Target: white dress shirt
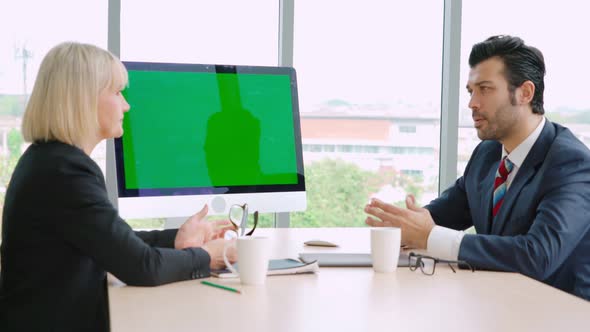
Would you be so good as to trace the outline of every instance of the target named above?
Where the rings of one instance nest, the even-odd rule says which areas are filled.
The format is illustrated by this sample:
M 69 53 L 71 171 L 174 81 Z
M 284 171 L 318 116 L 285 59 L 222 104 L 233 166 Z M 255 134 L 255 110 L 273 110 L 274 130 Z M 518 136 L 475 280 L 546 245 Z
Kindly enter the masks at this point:
M 427 240 L 427 251 L 431 256 L 448 260 L 457 260 L 461 242 L 465 233 L 464 231 L 459 231 L 440 226 L 434 226 Z M 502 159 L 506 156 L 514 165 L 513 169 L 506 180 L 507 190 L 509 190 L 510 186 L 529 152 L 538 138 L 546 122 L 545 117 L 543 117 L 541 122 L 533 132 L 509 154 L 503 146 L 502 151 Z

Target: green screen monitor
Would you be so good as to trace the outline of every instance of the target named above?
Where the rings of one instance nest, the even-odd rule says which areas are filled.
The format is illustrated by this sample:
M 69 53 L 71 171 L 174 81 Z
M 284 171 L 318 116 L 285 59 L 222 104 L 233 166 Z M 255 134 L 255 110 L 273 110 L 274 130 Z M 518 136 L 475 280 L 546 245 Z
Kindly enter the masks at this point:
M 205 204 L 209 204 L 211 212 L 217 214 L 227 213 L 231 205 L 248 203 L 250 211 L 281 212 L 306 210 L 306 201 L 295 69 L 283 67 L 237 66 L 135 62 L 124 62 L 129 74 L 129 82 L 123 93 L 131 108 L 125 115 L 123 123 L 124 135 L 115 140 L 115 165 L 117 173 L 118 209 L 123 218 L 143 218 L 191 216 Z

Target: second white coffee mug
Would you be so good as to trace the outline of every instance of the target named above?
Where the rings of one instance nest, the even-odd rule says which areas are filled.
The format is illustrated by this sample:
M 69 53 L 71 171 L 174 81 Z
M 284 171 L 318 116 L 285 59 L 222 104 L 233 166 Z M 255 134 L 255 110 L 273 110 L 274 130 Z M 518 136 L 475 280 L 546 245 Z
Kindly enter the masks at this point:
M 394 227 L 377 227 L 371 229 L 371 253 L 373 269 L 377 272 L 383 273 L 394 272 L 397 267 L 399 258 L 401 238 L 401 229 Z
M 234 244 L 226 245 L 223 253 L 224 261 L 228 269 L 233 273 L 238 275 L 242 284 L 247 285 L 263 285 L 265 282 L 267 274 L 270 251 L 270 239 L 266 237 L 246 236 L 244 237 L 236 238 L 235 246 L 236 244 L 238 258 L 237 269 L 228 261 L 226 253 L 228 247 Z

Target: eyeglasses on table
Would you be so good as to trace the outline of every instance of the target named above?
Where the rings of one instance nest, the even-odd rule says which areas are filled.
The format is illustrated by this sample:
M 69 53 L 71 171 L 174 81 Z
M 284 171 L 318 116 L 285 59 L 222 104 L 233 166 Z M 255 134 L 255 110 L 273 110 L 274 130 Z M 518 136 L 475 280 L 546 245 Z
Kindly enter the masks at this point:
M 257 210 L 253 214 L 253 223 L 249 223 L 248 204 L 235 204 L 230 207 L 229 214 L 229 219 L 235 228 L 236 235 L 243 236 L 251 236 L 254 232 L 257 226 L 258 222 L 258 216 L 259 214 Z
M 419 267 L 423 274 L 429 275 L 433 275 L 435 272 L 436 265 L 440 263 L 447 264 L 455 274 L 457 272 L 453 266 L 455 264 L 461 267 L 465 267 L 473 272 L 476 270 L 470 264 L 464 261 L 458 260 L 457 261 L 441 259 L 425 255 L 417 254 L 411 251 L 408 256 L 409 261 L 408 265 L 410 270 L 413 271 L 417 270 Z

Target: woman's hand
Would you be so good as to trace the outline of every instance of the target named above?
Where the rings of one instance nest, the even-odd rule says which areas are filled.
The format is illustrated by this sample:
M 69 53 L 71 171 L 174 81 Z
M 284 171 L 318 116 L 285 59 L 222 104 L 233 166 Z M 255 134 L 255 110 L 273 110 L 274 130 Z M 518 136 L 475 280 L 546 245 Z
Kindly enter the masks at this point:
M 235 239 L 233 240 L 216 239 L 208 242 L 201 248 L 208 252 L 210 259 L 210 268 L 214 270 L 226 268 L 226 265 L 223 258 L 223 252 L 225 247 L 227 246 L 226 253 L 229 263 L 235 263 L 237 259 L 237 252 L 235 244 Z
M 201 247 L 206 243 L 216 239 L 223 238 L 226 231 L 235 229 L 229 220 L 221 220 L 209 222 L 206 218 L 208 211 L 208 207 L 206 204 L 201 210 L 187 220 L 178 230 L 175 240 L 175 249 L 182 249 L 192 247 Z

